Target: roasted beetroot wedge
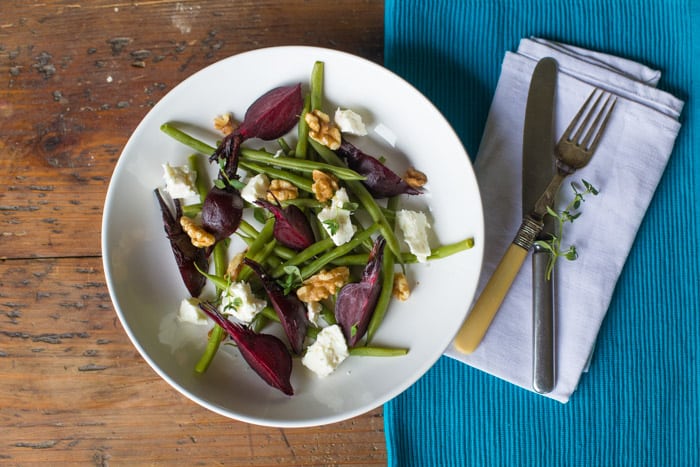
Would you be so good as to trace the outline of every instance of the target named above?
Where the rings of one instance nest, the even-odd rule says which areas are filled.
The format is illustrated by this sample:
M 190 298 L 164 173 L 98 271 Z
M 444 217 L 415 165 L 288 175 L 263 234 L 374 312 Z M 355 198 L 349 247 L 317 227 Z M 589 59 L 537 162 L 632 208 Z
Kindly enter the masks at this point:
M 257 200 L 255 203 L 271 212 L 275 216 L 275 221 L 273 233 L 275 239 L 285 246 L 297 250 L 302 250 L 313 244 L 315 240 L 312 228 L 307 218 L 298 206 L 290 205 L 284 208 L 264 200 Z
M 385 240 L 380 236 L 376 240 L 370 253 L 369 260 L 363 272 L 360 282 L 347 284 L 340 290 L 335 306 L 335 318 L 342 329 L 349 346 L 354 346 L 365 334 L 377 302 L 382 285 L 381 276 L 381 269 Z
M 222 157 L 226 161 L 224 171 L 229 178 L 233 179 L 236 175 L 240 145 L 246 140 L 252 138 L 259 138 L 267 141 L 274 140 L 283 136 L 292 129 L 297 122 L 303 107 L 303 99 L 301 91 L 301 83 L 298 84 L 274 88 L 261 96 L 247 109 L 243 122 L 231 133 L 225 137 L 210 159 L 218 160 Z
M 374 157 L 366 154 L 344 139 L 336 152 L 345 159 L 349 168 L 366 177 L 362 182 L 367 188 L 370 193 L 376 198 L 386 198 L 402 194 L 417 195 L 423 193 L 409 185 L 398 175 L 387 167 Z
M 207 302 L 200 302 L 200 309 L 226 331 L 237 345 L 241 354 L 250 367 L 270 385 L 288 395 L 294 395 L 290 380 L 292 369 L 292 358 L 285 344 L 275 336 L 267 334 L 258 334 L 243 326 L 230 321 L 220 314 L 214 306 Z
M 285 295 L 283 290 L 272 277 L 268 275 L 258 263 L 252 260 L 246 258 L 242 261 L 253 270 L 260 279 L 271 303 L 277 314 L 294 353 L 299 354 L 303 351 L 303 343 L 307 332 L 308 324 L 305 305 L 293 294 Z
M 164 200 L 158 189 L 154 190 L 161 210 L 164 227 L 166 235 L 170 242 L 173 253 L 182 278 L 185 285 L 192 297 L 199 297 L 207 279 L 196 269 L 198 267 L 205 272 L 208 268 L 208 262 L 205 250 L 192 245 L 190 238 L 184 231 L 179 222 L 182 212 L 179 200 L 174 200 L 176 212 L 174 216 Z
M 208 193 L 202 206 L 202 225 L 204 229 L 213 234 L 218 241 L 228 237 L 234 233 L 240 224 L 243 212 L 244 202 L 238 191 L 229 185 L 224 188 L 213 187 Z

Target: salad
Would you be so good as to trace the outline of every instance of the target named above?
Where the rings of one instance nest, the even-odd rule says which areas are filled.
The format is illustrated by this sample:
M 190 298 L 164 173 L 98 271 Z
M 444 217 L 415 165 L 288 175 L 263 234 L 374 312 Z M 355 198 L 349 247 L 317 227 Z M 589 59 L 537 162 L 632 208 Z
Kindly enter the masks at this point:
M 315 62 L 307 93 L 301 83 L 273 88 L 250 105 L 239 125 L 228 115 L 215 118 L 215 127 L 222 131 L 222 139 L 215 147 L 193 137 L 167 122 L 160 129 L 197 152 L 184 167 L 164 165 L 165 197 L 160 188 L 154 190 L 162 215 L 165 232 L 184 283 L 190 295 L 183 298 L 179 316 L 182 320 L 212 325 L 206 348 L 194 370 L 205 372 L 221 344 L 229 338 L 253 370 L 271 386 L 290 396 L 294 391 L 290 382 L 293 356 L 301 357 L 302 364 L 320 377 L 328 376 L 349 356 L 403 356 L 410 350 L 376 345 L 373 339 L 393 299 L 409 300 L 411 287 L 404 272 L 412 263 L 432 261 L 473 247 L 473 238 L 431 249 L 427 233 L 430 225 L 424 212 L 401 208 L 406 196 L 422 196 L 429 178 L 421 171 L 411 167 L 402 177 L 390 169 L 391 162 L 364 152 L 362 142 L 368 133 L 360 116 L 351 109 L 337 108 L 332 116 L 323 99 L 323 62 Z M 274 153 L 245 143 L 251 140 L 276 141 L 279 147 Z M 217 178 L 210 182 L 201 166 L 206 162 L 217 165 Z M 231 252 L 233 235 L 242 239 L 248 248 Z M 203 291 L 208 281 L 217 289 L 211 296 Z M 269 332 L 272 326 L 281 327 L 283 339 Z

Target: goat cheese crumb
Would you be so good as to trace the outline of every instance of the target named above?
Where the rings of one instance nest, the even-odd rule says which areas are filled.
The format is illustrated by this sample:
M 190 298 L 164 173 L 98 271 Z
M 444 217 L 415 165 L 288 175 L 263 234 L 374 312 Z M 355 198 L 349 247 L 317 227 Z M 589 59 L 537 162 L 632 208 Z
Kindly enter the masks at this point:
M 317 301 L 315 302 L 309 302 L 305 305 L 307 305 L 307 315 L 308 319 L 313 325 L 318 326 L 318 319 L 322 310 L 322 305 Z
M 179 321 L 200 325 L 208 323 L 208 319 L 204 313 L 198 307 L 200 301 L 196 298 L 191 297 L 182 300 L 179 310 L 178 317 Z
M 196 172 L 191 171 L 188 166 L 173 166 L 166 163 L 162 166 L 164 171 L 163 176 L 166 185 L 165 189 L 169 194 L 173 198 L 183 199 L 188 200 L 194 198 L 200 198 L 195 185 L 196 177 Z
M 411 253 L 417 257 L 418 261 L 422 263 L 427 261 L 427 257 L 432 253 L 428 241 L 427 230 L 431 227 L 427 220 L 426 215 L 422 212 L 402 209 L 396 213 L 396 221 L 403 234 L 403 238 L 409 247 Z
M 248 180 L 246 184 L 240 192 L 242 198 L 248 202 L 253 203 L 257 200 L 266 198 L 266 194 L 269 188 L 270 184 L 268 177 L 264 174 L 257 174 Z
M 258 298 L 253 294 L 248 282 L 232 282 L 227 289 L 223 291 L 221 302 L 219 309 L 221 313 L 231 315 L 238 320 L 246 324 L 250 323 L 267 305 L 266 301 Z
M 314 372 L 321 377 L 325 377 L 331 373 L 347 358 L 349 354 L 346 342 L 340 327 L 336 324 L 327 327 L 321 330 L 318 334 L 315 342 L 307 348 L 306 352 L 302 359 L 302 364 Z
M 356 231 L 356 227 L 351 222 L 351 215 L 352 211 L 344 208 L 349 204 L 349 199 L 345 188 L 340 188 L 335 193 L 331 201 L 331 205 L 322 209 L 317 216 L 324 228 L 326 230 L 336 246 L 342 245 L 351 240 Z
M 349 133 L 362 136 L 367 135 L 366 127 L 360 115 L 350 109 L 342 110 L 338 107 L 335 112 L 334 117 L 334 122 L 341 132 L 345 133 Z

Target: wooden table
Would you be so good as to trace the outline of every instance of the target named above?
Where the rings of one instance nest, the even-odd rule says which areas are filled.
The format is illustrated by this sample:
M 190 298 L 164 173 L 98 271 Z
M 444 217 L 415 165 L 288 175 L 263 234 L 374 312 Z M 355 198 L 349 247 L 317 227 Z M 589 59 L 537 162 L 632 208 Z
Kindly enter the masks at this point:
M 272 429 L 237 422 L 209 412 L 179 394 L 153 372 L 130 343 L 114 312 L 105 282 L 101 259 L 100 231 L 103 204 L 111 174 L 127 138 L 151 107 L 180 81 L 209 64 L 237 53 L 266 46 L 297 44 L 331 47 L 383 62 L 383 2 L 379 0 L 304 1 L 256 0 L 190 2 L 165 0 L 127 1 L 0 1 L 0 431 L 0 463 L 9 465 L 50 464 L 175 464 L 280 465 L 382 465 L 386 463 L 382 408 L 343 423 L 308 429 Z

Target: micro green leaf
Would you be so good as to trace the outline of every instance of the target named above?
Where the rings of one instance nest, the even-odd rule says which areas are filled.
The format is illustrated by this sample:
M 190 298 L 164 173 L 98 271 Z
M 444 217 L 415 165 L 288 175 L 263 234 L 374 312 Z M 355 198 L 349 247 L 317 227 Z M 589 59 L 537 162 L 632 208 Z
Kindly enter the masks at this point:
M 598 195 L 600 191 L 587 181 L 582 180 L 585 190 L 581 192 L 573 181 L 571 187 L 574 194 L 573 198 L 563 210 L 559 212 L 548 206 L 547 209 L 547 214 L 557 219 L 557 224 L 550 240 L 539 240 L 534 243 L 547 250 L 550 254 L 550 259 L 547 268 L 547 279 L 550 279 L 556 260 L 561 257 L 571 261 L 578 259 L 578 253 L 574 245 L 569 246 L 567 250 L 562 250 L 562 238 L 564 226 L 567 222 L 571 223 L 575 220 L 579 218 L 582 213 L 578 211 L 585 200 L 585 195 Z
M 339 222 L 335 219 L 330 219 L 323 221 L 324 226 L 325 225 L 329 232 L 331 236 L 336 234 L 338 232 L 339 228 Z

